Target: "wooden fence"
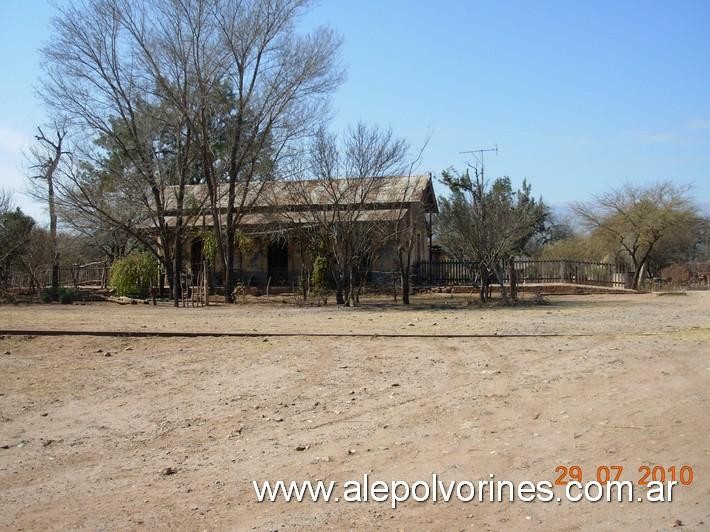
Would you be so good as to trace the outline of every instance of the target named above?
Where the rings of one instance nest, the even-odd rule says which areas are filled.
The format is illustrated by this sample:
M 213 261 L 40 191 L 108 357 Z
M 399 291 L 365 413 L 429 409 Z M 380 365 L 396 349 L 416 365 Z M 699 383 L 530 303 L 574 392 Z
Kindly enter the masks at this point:
M 623 288 L 628 284 L 625 266 L 611 263 L 564 260 L 543 260 L 522 259 L 513 261 L 518 284 L 533 283 L 562 283 Z M 434 262 L 420 262 L 413 267 L 413 280 L 415 284 L 433 286 L 458 285 L 480 285 L 480 279 L 478 263 L 465 261 L 438 261 Z M 497 284 L 498 280 L 489 273 L 489 283 Z M 509 273 L 506 268 L 505 282 L 509 282 Z
M 479 266 L 477 262 L 457 261 L 435 261 L 433 262 L 421 262 L 414 265 L 413 270 L 414 284 L 423 285 L 439 286 L 450 285 L 475 285 L 479 284 Z
M 564 260 L 542 260 L 520 259 L 514 261 L 514 265 L 518 284 L 535 283 L 566 283 L 617 288 L 627 287 L 627 274 L 624 266 L 611 263 Z M 457 285 L 476 286 L 481 285 L 478 262 L 460 261 L 417 262 L 412 268 L 412 284 L 420 286 L 440 286 Z M 106 288 L 111 268 L 106 262 L 95 262 L 60 269 L 60 287 L 89 287 Z M 5 288 L 35 291 L 51 285 L 51 268 L 43 268 L 33 274 L 20 270 L 11 272 L 5 276 Z M 498 284 L 497 278 L 488 272 L 489 283 Z M 509 272 L 505 271 L 505 282 L 509 282 L 508 276 Z
M 59 268 L 59 287 L 92 287 L 105 288 L 108 282 L 110 267 L 106 262 L 99 261 L 81 265 L 77 264 L 70 267 Z M 7 289 L 25 289 L 33 291 L 51 286 L 52 267 L 43 267 L 31 273 L 25 270 L 14 270 L 8 273 L 5 280 Z

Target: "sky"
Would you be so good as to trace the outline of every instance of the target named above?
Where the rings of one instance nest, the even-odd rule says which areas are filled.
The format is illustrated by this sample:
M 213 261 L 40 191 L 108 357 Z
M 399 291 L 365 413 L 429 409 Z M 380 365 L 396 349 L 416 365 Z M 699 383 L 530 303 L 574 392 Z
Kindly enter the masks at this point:
M 485 154 L 486 177 L 510 176 L 516 185 L 527 178 L 535 193 L 554 206 L 562 206 L 627 182 L 643 184 L 664 180 L 690 186 L 699 205 L 710 206 L 710 2 L 704 1 L 523 1 L 320 0 L 301 21 L 303 32 L 320 25 L 331 27 L 344 38 L 340 57 L 348 77 L 332 98 L 333 128 L 338 131 L 359 120 L 389 128 L 409 141 L 415 152 L 429 138 L 418 171 L 436 174 L 449 167 L 463 169 L 476 159 L 462 152 L 498 147 L 498 153 Z M 54 8 L 44 0 L 0 0 L 0 187 L 16 191 L 15 202 L 35 217 L 46 219 L 43 207 L 22 194 L 27 188 L 22 155 L 36 126 L 48 119 L 34 92 L 40 72 L 39 49 L 46 41 Z

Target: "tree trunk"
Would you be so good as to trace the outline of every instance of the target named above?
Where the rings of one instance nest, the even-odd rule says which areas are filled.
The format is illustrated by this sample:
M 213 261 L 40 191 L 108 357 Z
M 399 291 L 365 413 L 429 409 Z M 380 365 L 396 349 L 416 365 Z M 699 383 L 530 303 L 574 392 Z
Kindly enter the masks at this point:
M 509 260 L 509 268 L 510 290 L 510 296 L 513 301 L 517 301 L 518 297 L 517 292 L 517 276 L 515 268 L 515 262 L 513 256 Z
M 400 245 L 398 252 L 398 256 L 400 267 L 401 284 L 402 294 L 402 305 L 410 305 L 410 280 L 409 278 L 411 262 L 411 248 L 404 249 L 405 245 Z
M 51 272 L 51 284 L 54 291 L 58 290 L 60 282 L 60 271 L 58 262 L 59 254 L 54 252 L 53 257 L 53 262 Z
M 636 272 L 635 270 L 632 286 L 633 290 L 638 290 L 640 283 L 645 272 L 647 268 L 648 259 L 654 247 L 655 243 L 654 241 L 646 251 L 640 261 L 638 261 L 632 256 L 634 263 Z
M 509 300 L 507 291 L 504 280 L 503 269 L 500 264 L 496 264 L 494 268 L 495 273 L 500 287 L 501 296 L 505 304 L 509 304 Z
M 634 262 L 634 271 L 632 279 L 631 288 L 633 290 L 638 290 L 639 281 L 641 272 L 641 265 L 636 263 L 636 261 L 632 261 Z
M 234 244 L 235 230 L 228 230 L 226 233 L 226 257 L 224 257 L 225 270 L 224 275 L 224 292 L 225 302 L 230 303 L 234 302 L 233 293 L 232 295 L 233 287 L 234 257 L 234 250 L 235 246 Z
M 60 282 L 59 275 L 59 255 L 57 237 L 57 220 L 54 189 L 53 186 L 53 175 L 47 175 L 48 197 L 48 205 L 50 220 L 50 235 L 52 250 L 51 249 L 52 259 L 51 286 L 54 291 L 58 290 Z
M 410 305 L 410 284 L 409 279 L 408 268 L 402 270 L 402 305 Z
M 637 266 L 634 275 L 632 285 L 632 290 L 638 290 L 643 276 L 646 268 L 646 263 L 645 261 Z
M 167 278 L 168 288 L 169 292 L 168 293 L 171 297 L 175 286 L 174 265 L 172 260 L 165 260 L 163 264 L 165 268 L 165 277 Z M 162 285 L 161 287 L 161 294 L 162 292 Z
M 336 304 L 341 305 L 345 304 L 343 284 L 342 276 L 338 273 L 334 274 L 334 278 L 336 285 Z
M 347 296 L 345 301 L 346 305 L 350 307 L 354 307 L 355 305 L 354 288 L 355 290 L 354 275 L 354 269 L 352 265 L 350 265 L 348 275 L 348 281 Z
M 480 287 L 479 294 L 479 298 L 482 303 L 486 303 L 487 301 L 488 274 L 487 270 L 483 264 L 479 264 Z

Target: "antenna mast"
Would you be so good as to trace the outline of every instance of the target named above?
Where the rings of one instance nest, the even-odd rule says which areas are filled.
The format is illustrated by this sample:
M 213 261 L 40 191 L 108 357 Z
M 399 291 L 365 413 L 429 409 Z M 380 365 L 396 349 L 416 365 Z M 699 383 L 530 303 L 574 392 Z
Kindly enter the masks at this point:
M 481 168 L 481 180 L 484 176 L 484 154 L 487 152 L 495 152 L 496 156 L 498 153 L 498 145 L 496 144 L 494 148 L 484 148 L 475 150 L 463 151 L 459 153 L 464 154 L 473 154 Z M 466 163 L 470 166 L 470 163 Z M 473 167 L 477 169 L 477 166 Z

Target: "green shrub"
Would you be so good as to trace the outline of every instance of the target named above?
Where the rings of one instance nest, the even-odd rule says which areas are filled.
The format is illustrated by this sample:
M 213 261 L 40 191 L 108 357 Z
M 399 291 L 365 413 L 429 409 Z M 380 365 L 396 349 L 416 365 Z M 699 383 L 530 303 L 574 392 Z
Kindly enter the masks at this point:
M 63 304 L 72 304 L 77 295 L 75 290 L 71 288 L 61 288 L 57 289 L 49 287 L 40 292 L 40 298 L 43 303 L 51 303 L 57 301 Z
M 217 245 L 213 233 L 205 231 L 201 234 L 202 242 L 202 252 L 204 257 L 207 261 L 210 266 L 214 265 L 217 252 Z
M 314 290 L 322 290 L 327 288 L 327 274 L 328 262 L 326 258 L 322 256 L 317 256 L 314 261 L 313 265 L 312 282 L 312 286 Z
M 76 294 L 73 289 L 64 288 L 59 291 L 58 301 L 62 304 L 73 304 Z
M 44 303 L 50 303 L 59 300 L 59 291 L 52 287 L 50 287 L 43 290 L 40 294 L 41 301 Z
M 236 248 L 240 253 L 245 254 L 249 253 L 253 250 L 254 244 L 253 238 L 247 235 L 241 231 L 237 230 L 234 237 L 234 243 Z
M 318 255 L 314 260 L 313 265 L 313 270 L 311 280 L 311 296 L 319 300 L 321 304 L 327 304 L 328 294 L 329 294 L 327 276 L 328 262 L 326 257 Z
M 159 265 L 154 256 L 148 253 L 134 253 L 116 260 L 112 265 L 109 285 L 116 290 L 116 293 L 120 296 L 133 296 L 142 298 L 148 296 L 151 287 L 157 278 L 159 273 Z
M 7 304 L 9 303 L 14 304 L 17 302 L 16 301 L 13 295 L 9 292 L 1 288 L 0 289 L 0 304 Z

